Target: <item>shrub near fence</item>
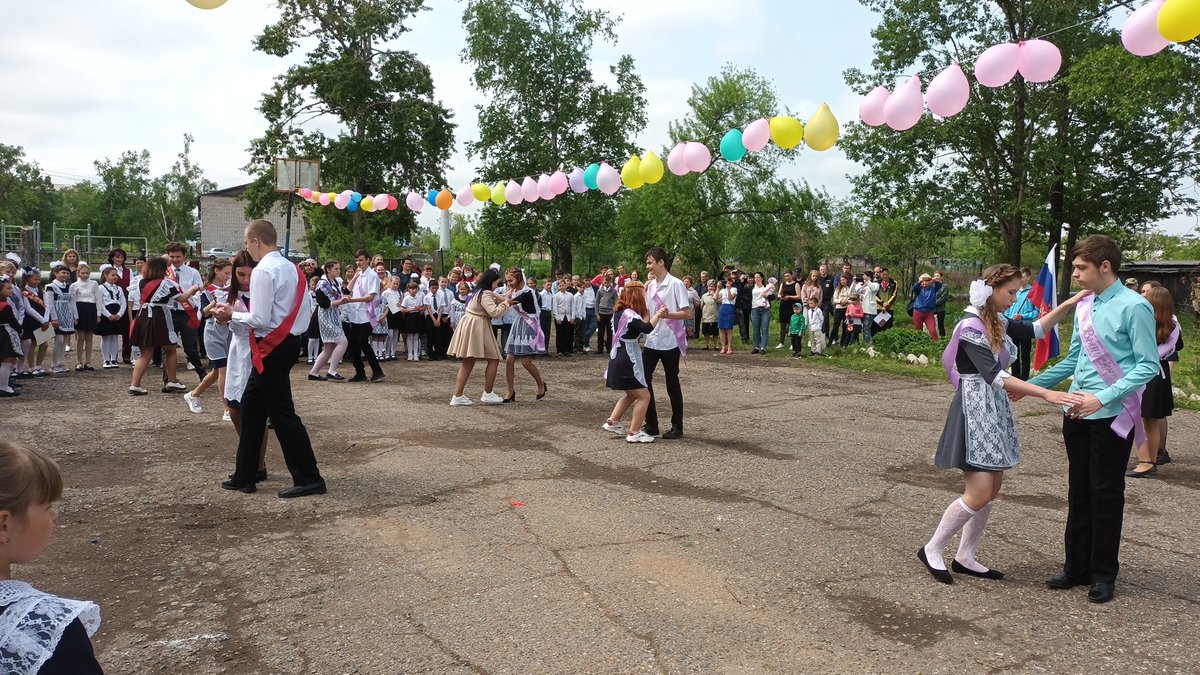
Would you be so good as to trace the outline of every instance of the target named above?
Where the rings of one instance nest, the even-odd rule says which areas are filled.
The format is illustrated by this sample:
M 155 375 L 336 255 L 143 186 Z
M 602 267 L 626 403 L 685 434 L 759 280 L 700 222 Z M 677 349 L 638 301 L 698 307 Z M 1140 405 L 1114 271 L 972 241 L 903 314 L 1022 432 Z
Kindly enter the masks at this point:
M 940 359 L 942 353 L 949 342 L 949 337 L 942 337 L 936 342 L 931 341 L 928 334 L 911 328 L 895 327 L 886 331 L 874 335 L 871 346 L 878 352 L 889 355 L 894 353 L 924 355 L 932 359 Z M 950 330 L 950 325 L 948 320 L 946 329 Z M 864 346 L 860 342 L 857 346 Z

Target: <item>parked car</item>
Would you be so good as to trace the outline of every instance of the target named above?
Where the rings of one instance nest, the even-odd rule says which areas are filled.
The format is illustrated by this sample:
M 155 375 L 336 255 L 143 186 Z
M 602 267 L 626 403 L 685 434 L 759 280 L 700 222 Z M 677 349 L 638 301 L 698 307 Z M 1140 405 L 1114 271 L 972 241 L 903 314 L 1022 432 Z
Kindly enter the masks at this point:
M 219 248 L 211 248 L 206 251 L 204 255 L 211 260 L 214 260 L 218 258 L 232 258 L 237 252 L 227 249 L 217 247 Z

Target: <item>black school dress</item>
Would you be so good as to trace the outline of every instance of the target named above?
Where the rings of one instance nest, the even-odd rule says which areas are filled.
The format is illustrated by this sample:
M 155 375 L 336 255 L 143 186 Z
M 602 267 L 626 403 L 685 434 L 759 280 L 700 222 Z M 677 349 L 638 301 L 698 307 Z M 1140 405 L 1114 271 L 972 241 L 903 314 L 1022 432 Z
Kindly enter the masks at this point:
M 643 365 L 641 348 L 638 341 L 641 336 L 650 333 L 654 328 L 648 323 L 635 315 L 630 318 L 623 334 L 618 336 L 614 347 L 615 355 L 611 356 L 606 375 L 606 386 L 611 389 L 622 391 L 647 388 L 647 382 Z M 613 315 L 614 334 L 620 321 L 620 315 Z M 636 314 L 631 310 L 623 310 L 632 314 Z

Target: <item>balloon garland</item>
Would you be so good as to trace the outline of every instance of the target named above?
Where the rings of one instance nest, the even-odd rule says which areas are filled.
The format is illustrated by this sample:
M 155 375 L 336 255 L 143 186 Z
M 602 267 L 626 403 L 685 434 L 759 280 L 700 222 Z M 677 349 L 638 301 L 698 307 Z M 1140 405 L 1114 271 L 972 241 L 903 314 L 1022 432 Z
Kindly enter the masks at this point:
M 403 203 L 411 211 L 419 213 L 428 205 L 443 211 L 449 210 L 455 206 L 468 207 L 476 202 L 515 206 L 525 203 L 553 200 L 569 192 L 580 194 L 596 191 L 611 196 L 623 189 L 635 190 L 660 182 L 667 171 L 681 177 L 691 173 L 703 173 L 714 164 L 715 158 L 707 145 L 699 141 L 681 141 L 670 150 L 665 163 L 653 150 L 630 157 L 619 170 L 604 160 L 584 167 L 575 167 L 566 172 L 561 169 L 548 173 L 489 184 L 483 181 L 466 185 L 453 192 L 448 189 L 408 192 Z M 778 116 L 756 120 L 741 129 L 730 129 L 721 137 L 718 151 L 721 160 L 731 163 L 741 161 L 747 154 L 761 152 L 772 142 L 781 149 L 790 150 L 804 144 L 814 151 L 825 151 L 835 146 L 840 135 L 840 124 L 827 104 L 823 104 L 805 124 L 792 116 Z M 310 203 L 350 211 L 376 212 L 397 209 L 400 202 L 391 194 L 365 195 L 350 190 L 334 193 L 301 188 L 296 193 Z
M 952 63 L 931 81 L 922 96 L 920 75 L 915 75 L 891 92 L 884 86 L 877 87 L 860 100 L 859 117 L 867 126 L 878 127 L 885 124 L 896 131 L 906 131 L 920 122 L 926 108 L 938 117 L 949 118 L 964 110 L 970 98 L 970 84 L 958 63 Z M 1142 57 L 1151 56 L 1160 52 L 1173 42 L 1186 42 L 1200 36 L 1200 0 L 1151 0 L 1129 15 L 1122 29 L 1122 45 L 1132 54 Z M 1040 38 L 1014 43 L 997 44 L 982 52 L 974 65 L 975 80 L 984 87 L 995 88 L 1006 86 L 1018 73 L 1029 83 L 1047 83 L 1057 76 L 1062 66 L 1062 55 L 1057 45 Z M 1099 18 L 1123 3 L 1118 3 L 1095 18 Z

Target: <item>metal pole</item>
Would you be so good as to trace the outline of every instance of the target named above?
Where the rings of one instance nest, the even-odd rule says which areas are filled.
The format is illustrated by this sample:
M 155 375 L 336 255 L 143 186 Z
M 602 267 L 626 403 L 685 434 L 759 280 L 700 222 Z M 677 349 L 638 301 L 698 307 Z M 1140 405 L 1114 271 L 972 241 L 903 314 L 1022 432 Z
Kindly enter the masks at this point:
M 288 204 L 286 218 L 284 251 L 283 252 L 285 259 L 289 257 L 290 247 L 291 224 L 294 200 L 297 192 L 293 189 L 289 194 Z
M 447 210 L 440 213 L 440 226 L 439 249 L 450 251 L 451 245 L 450 212 Z
M 92 254 L 93 249 L 92 234 L 92 224 L 88 222 L 87 231 L 87 254 L 88 258 L 84 258 L 90 263 L 90 257 Z

